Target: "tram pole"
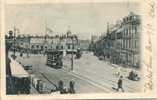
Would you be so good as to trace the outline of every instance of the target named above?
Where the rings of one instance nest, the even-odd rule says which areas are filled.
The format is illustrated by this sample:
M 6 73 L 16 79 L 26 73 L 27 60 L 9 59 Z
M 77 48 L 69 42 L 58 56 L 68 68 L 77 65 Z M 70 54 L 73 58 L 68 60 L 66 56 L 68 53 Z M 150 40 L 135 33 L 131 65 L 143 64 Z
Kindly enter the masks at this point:
M 13 59 L 17 59 L 16 58 L 15 52 L 16 53 L 15 49 L 15 45 L 16 33 L 16 29 L 14 25 L 13 34 Z
M 14 57 L 15 55 L 15 36 L 16 32 L 15 34 L 16 29 L 15 31 L 15 25 L 14 28 Z
M 71 71 L 73 71 L 73 56 L 74 48 L 73 37 L 72 39 L 72 50 L 71 63 Z
M 71 71 L 73 71 L 73 51 L 72 53 L 71 64 Z

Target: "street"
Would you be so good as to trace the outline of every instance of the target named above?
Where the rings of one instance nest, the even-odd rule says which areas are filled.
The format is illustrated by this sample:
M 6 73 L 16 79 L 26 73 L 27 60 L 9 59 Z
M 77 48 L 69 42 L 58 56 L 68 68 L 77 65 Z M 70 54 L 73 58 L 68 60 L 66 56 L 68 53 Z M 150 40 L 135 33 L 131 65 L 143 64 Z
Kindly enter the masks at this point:
M 47 83 L 49 91 L 54 88 L 54 85 L 58 85 L 58 81 L 61 80 L 64 82 L 64 86 L 68 88 L 69 87 L 69 83 L 71 80 L 75 81 L 75 87 L 76 93 L 109 93 L 118 92 L 111 88 L 117 88 L 117 82 L 119 77 L 113 74 L 117 71 L 118 68 L 115 67 L 107 62 L 98 60 L 99 59 L 90 52 L 85 52 L 87 53 L 83 53 L 82 57 L 79 59 L 74 59 L 74 70 L 72 71 L 70 70 L 71 66 L 71 55 L 68 55 L 63 58 L 63 68 L 61 69 L 55 69 L 50 67 L 46 65 L 46 56 L 39 54 L 37 55 L 31 54 L 29 58 L 26 57 L 26 53 L 23 57 L 19 57 L 19 55 L 17 52 L 18 58 L 17 56 L 17 61 L 21 62 L 23 65 L 28 64 L 32 64 L 33 66 L 32 73 L 34 74 L 43 81 Z M 128 71 L 131 69 L 121 68 L 122 69 L 121 74 L 122 75 L 124 76 L 123 83 L 124 86 L 123 87 L 125 92 L 139 92 L 140 90 L 140 81 L 132 81 L 127 79 L 126 76 L 128 75 Z
M 126 78 L 131 70 L 134 70 L 130 68 L 123 68 L 119 66 L 118 66 L 114 67 L 113 66 L 113 65 L 107 62 L 98 60 L 99 59 L 90 52 L 86 52 L 88 53 L 84 53 L 80 60 L 74 60 L 74 69 L 73 73 L 80 75 L 97 83 L 98 84 L 100 84 L 107 89 L 113 92 L 112 87 L 117 87 L 117 81 L 119 77 L 113 74 L 119 70 L 119 68 L 118 67 L 122 68 L 120 72 L 122 76 L 123 74 L 124 79 L 122 80 L 124 80 L 123 85 L 124 83 L 124 90 L 127 92 L 136 92 L 140 91 L 140 81 L 133 81 L 129 80 Z M 141 74 L 139 70 L 138 73 L 139 74 Z

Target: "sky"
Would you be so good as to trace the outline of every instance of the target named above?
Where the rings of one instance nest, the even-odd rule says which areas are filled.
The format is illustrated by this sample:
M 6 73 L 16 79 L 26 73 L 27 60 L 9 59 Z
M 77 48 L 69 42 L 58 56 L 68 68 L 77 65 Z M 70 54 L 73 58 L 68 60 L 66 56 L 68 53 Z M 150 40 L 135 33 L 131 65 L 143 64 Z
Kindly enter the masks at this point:
M 74 3 L 76 4 L 11 4 L 6 6 L 5 17 L 5 31 L 8 32 L 8 31 L 13 29 L 14 25 L 20 30 L 20 34 L 44 35 L 45 35 L 45 27 L 51 28 L 53 32 L 47 34 L 52 35 L 59 34 L 67 32 L 67 30 L 69 30 L 73 33 L 78 35 L 80 37 L 78 38 L 86 39 L 90 39 L 91 35 L 100 35 L 105 33 L 106 32 L 107 22 L 111 24 L 113 24 L 117 21 L 128 15 L 130 11 L 134 12 L 135 14 L 139 14 L 140 11 L 139 6 L 137 3 L 82 3 L 78 4 Z

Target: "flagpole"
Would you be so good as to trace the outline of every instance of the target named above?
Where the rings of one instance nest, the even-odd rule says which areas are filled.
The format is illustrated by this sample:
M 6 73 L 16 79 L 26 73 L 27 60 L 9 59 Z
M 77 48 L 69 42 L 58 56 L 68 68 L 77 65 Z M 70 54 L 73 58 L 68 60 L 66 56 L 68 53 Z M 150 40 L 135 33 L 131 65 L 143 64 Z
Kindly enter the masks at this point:
M 45 32 L 44 36 L 45 34 L 44 39 L 45 44 L 44 42 L 44 44 L 45 46 L 46 40 L 47 28 L 47 21 L 45 19 Z M 44 47 L 44 55 L 46 53 L 46 49 Z
M 45 37 L 47 33 L 47 21 L 45 19 Z

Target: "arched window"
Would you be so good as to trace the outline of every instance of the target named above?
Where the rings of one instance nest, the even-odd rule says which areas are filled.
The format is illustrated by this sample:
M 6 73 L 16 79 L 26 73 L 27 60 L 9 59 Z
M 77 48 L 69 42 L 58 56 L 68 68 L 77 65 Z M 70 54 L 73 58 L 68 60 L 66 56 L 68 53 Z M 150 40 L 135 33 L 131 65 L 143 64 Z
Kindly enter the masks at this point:
M 31 48 L 34 49 L 34 45 L 32 45 Z
M 59 49 L 59 46 L 56 46 L 56 49 Z
M 43 46 L 41 46 L 41 50 L 43 50 Z
M 39 45 L 36 46 L 38 50 L 39 46 Z
M 61 46 L 61 49 L 63 49 L 63 46 Z
M 68 49 L 70 49 L 70 45 L 68 45 Z

